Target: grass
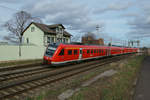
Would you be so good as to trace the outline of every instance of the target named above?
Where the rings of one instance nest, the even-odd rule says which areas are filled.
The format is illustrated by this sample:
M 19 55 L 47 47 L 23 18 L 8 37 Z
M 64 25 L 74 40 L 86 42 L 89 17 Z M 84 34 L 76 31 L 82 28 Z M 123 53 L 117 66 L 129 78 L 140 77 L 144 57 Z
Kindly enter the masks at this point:
M 33 63 L 42 62 L 42 59 L 36 59 L 34 60 L 28 60 L 14 61 L 10 61 L 4 62 L 0 62 L 0 67 L 9 66 L 17 65 L 26 64 Z
M 101 79 L 97 82 L 90 86 L 81 88 L 81 90 L 73 95 L 69 100 L 131 100 L 132 98 L 132 97 L 130 92 L 133 91 L 134 87 L 133 88 L 133 83 L 135 80 L 140 69 L 140 66 L 144 58 L 144 56 L 136 56 L 136 57 L 129 59 L 126 63 L 122 64 L 120 64 L 120 66 L 115 67 L 115 70 L 119 70 L 117 71 L 119 72 L 111 77 L 106 77 Z M 88 75 L 87 76 L 88 78 Z
M 102 78 L 96 82 L 91 86 L 91 85 L 87 87 L 82 87 L 81 90 L 76 93 L 71 97 L 70 96 L 69 100 L 130 100 L 131 97 L 130 92 L 133 88 L 133 85 L 132 85 L 135 78 L 136 78 L 140 68 L 141 63 L 143 60 L 144 56 L 137 56 L 135 57 L 130 59 L 125 63 L 118 66 L 117 65 L 119 64 L 107 66 L 106 67 L 103 71 L 96 70 L 95 72 L 90 72 L 89 74 L 85 75 L 82 76 L 76 79 L 73 79 L 69 84 L 69 82 L 66 84 L 61 84 L 58 88 L 57 86 L 54 90 L 52 89 L 41 93 L 39 94 L 41 95 L 26 99 L 27 100 L 57 100 L 57 96 L 66 90 L 70 88 L 77 88 L 83 82 L 90 79 L 95 76 L 105 71 L 106 70 L 114 68 L 116 70 L 118 70 L 118 73 L 112 76 L 113 77 Z
M 144 58 L 144 56 L 138 56 L 134 58 L 129 61 L 127 65 L 126 63 L 122 68 L 118 68 L 119 72 L 113 77 L 105 82 L 106 85 L 103 85 L 102 90 L 102 100 L 131 100 L 132 96 L 131 98 L 131 91 L 132 91 L 134 87 L 133 88 L 133 83 L 135 80 L 139 71 L 140 67 L 141 64 Z M 111 85 L 110 83 L 111 81 Z
M 46 91 L 44 92 L 39 93 L 39 95 L 37 96 L 30 97 L 24 100 L 57 100 L 57 96 L 64 92 L 65 91 L 71 88 L 76 88 L 80 86 L 82 82 L 86 82 L 84 81 L 88 80 L 97 75 L 100 73 L 104 72 L 104 71 L 114 67 L 115 66 L 109 67 L 111 66 L 105 66 L 103 70 L 98 70 L 98 69 L 93 72 L 92 70 L 92 72 L 88 72 L 88 74 L 82 75 L 77 76 L 79 77 L 73 78 L 69 83 L 69 81 L 66 83 L 62 83 L 55 88 L 56 89 L 41 90 L 42 91 Z M 80 96 L 76 98 L 75 96 L 74 100 L 82 100 L 83 96 L 82 94 L 80 95 L 78 95 Z M 84 91 L 88 89 L 89 88 L 82 88 L 84 89 L 80 89 Z
M 65 87 L 61 87 L 61 88 L 53 90 L 49 90 L 49 89 L 44 91 L 42 90 L 39 94 L 38 96 L 28 97 L 24 100 L 54 100 L 51 98 L 55 98 L 56 100 L 57 95 L 61 94 L 63 91 L 67 90 L 67 88 Z M 50 97 L 49 98 L 49 96 L 50 96 Z

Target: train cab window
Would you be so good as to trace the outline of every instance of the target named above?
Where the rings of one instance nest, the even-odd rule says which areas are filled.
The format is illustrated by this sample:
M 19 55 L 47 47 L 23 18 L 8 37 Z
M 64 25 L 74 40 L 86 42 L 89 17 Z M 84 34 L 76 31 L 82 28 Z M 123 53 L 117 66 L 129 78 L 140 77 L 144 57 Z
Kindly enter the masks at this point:
M 74 50 L 74 55 L 77 55 L 77 50 Z
M 68 50 L 68 55 L 72 55 L 72 50 Z
M 91 50 L 91 53 L 93 53 L 93 50 Z
M 87 54 L 91 53 L 90 52 L 90 50 L 87 50 Z
M 60 56 L 63 55 L 64 55 L 64 49 L 62 49 L 59 54 Z

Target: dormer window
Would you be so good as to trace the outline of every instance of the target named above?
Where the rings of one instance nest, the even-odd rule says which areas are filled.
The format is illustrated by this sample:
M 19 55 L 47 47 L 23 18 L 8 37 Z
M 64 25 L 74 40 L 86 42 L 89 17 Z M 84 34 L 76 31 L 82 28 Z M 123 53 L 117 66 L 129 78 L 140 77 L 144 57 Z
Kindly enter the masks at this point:
M 63 33 L 64 29 L 60 27 L 59 27 L 57 28 L 56 29 L 56 33 L 64 34 Z
M 59 31 L 58 27 L 57 29 L 56 27 L 56 33 L 60 32 Z
M 35 31 L 35 27 L 31 27 L 31 32 L 34 32 Z
M 61 32 L 63 35 L 64 30 L 63 28 Z
M 59 33 L 62 33 L 62 28 L 59 28 Z

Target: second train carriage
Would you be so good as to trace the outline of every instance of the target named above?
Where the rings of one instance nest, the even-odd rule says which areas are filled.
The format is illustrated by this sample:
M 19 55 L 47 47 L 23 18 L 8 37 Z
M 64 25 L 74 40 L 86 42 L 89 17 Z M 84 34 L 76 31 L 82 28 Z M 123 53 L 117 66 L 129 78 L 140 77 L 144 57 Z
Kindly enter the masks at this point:
M 80 45 L 66 44 L 62 44 L 58 45 L 50 44 L 47 48 L 44 55 L 44 63 L 55 65 L 67 63 L 67 62 L 80 61 L 90 59 L 98 58 L 108 56 L 124 54 L 129 53 L 137 52 L 137 48 L 131 48 L 115 47 L 101 46 L 85 45 Z

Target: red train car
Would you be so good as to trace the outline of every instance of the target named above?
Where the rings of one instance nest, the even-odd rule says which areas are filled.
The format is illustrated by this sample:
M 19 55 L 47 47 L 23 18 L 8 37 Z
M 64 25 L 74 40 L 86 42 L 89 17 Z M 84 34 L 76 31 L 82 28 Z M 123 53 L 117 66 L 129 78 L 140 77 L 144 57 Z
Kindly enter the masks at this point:
M 85 45 L 81 45 L 65 44 L 61 44 L 59 45 L 49 44 L 45 52 L 44 57 L 43 59 L 44 63 L 55 65 L 57 65 L 66 63 L 70 62 L 79 61 L 90 59 L 98 58 L 107 56 L 118 55 L 122 54 L 129 53 L 137 52 L 137 49 L 133 48 L 114 47 L 102 46 Z

